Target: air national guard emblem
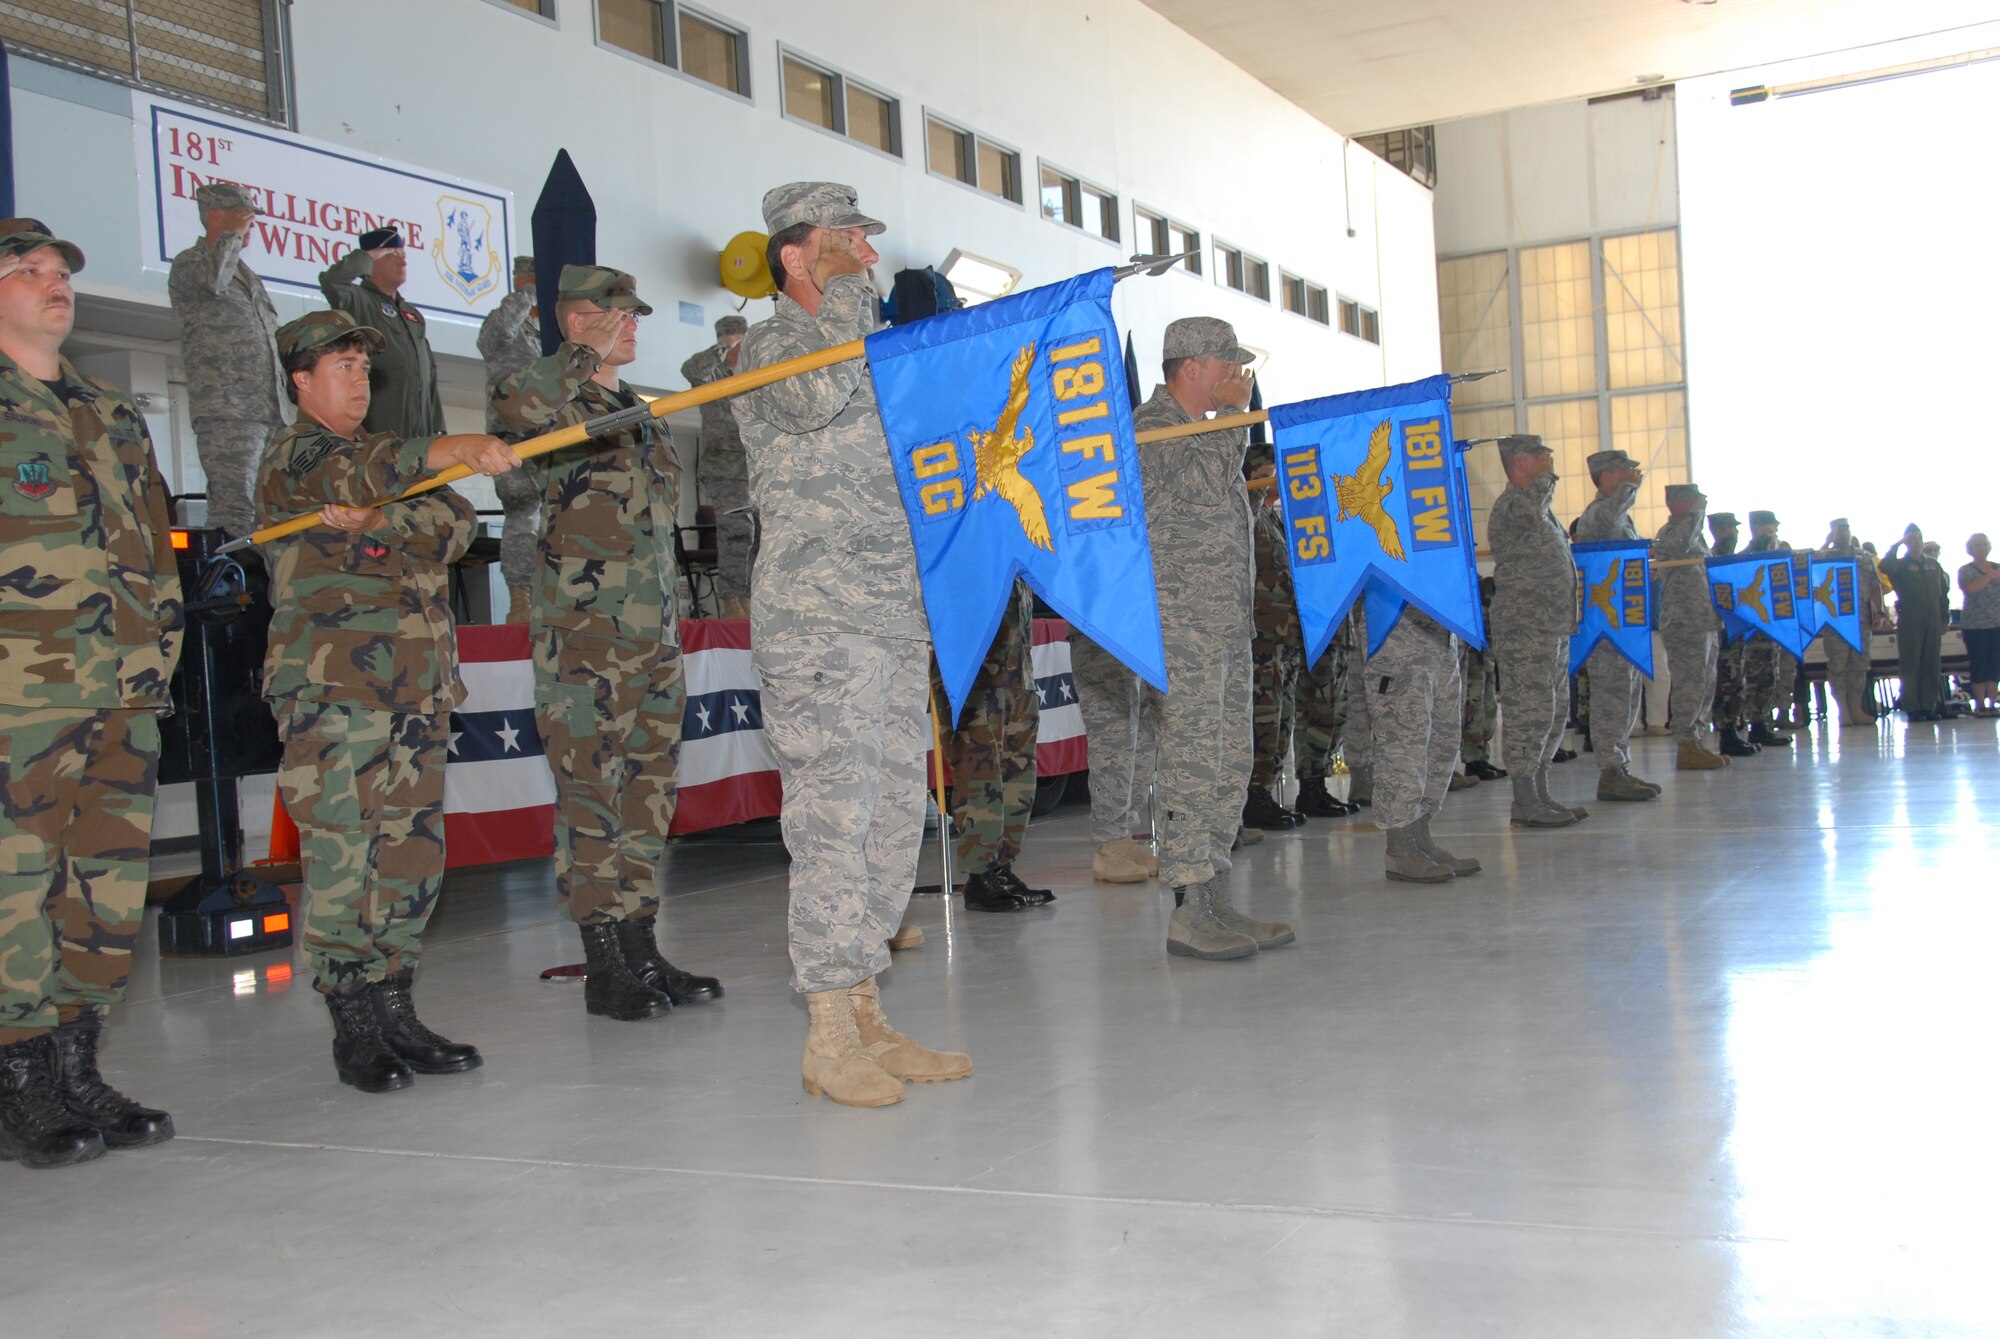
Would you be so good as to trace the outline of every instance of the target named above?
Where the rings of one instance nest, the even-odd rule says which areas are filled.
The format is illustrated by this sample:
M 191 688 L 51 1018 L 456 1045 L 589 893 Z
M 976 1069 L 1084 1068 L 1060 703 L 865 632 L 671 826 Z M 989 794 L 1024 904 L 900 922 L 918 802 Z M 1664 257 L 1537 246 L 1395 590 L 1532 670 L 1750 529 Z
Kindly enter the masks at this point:
M 489 207 L 478 202 L 447 195 L 437 200 L 441 226 L 431 248 L 431 255 L 440 277 L 459 293 L 469 307 L 499 287 L 503 273 L 500 254 L 488 242 L 492 219 Z
M 49 466 L 44 460 L 21 463 L 16 469 L 15 491 L 24 498 L 38 502 L 47 498 L 57 490 L 50 480 Z

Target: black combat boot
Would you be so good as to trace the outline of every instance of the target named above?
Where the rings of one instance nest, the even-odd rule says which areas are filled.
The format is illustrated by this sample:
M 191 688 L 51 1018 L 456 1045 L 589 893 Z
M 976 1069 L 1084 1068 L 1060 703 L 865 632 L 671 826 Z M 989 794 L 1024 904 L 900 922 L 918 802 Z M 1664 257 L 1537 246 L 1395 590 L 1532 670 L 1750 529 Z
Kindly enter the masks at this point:
M 63 1103 L 58 1081 L 54 1042 L 47 1035 L 0 1047 L 0 1160 L 18 1161 L 28 1168 L 45 1169 L 71 1165 L 103 1156 L 107 1147 L 97 1129 L 73 1115 Z
M 617 923 L 620 951 L 633 974 L 644 984 L 667 995 L 674 1006 L 718 1000 L 724 996 L 723 986 L 716 978 L 694 975 L 676 967 L 664 957 L 657 944 L 657 920 L 652 918 L 626 920 Z
M 1482 781 L 1490 782 L 1505 778 L 1509 775 L 1507 770 L 1497 766 L 1484 758 L 1465 765 L 1466 773 Z
M 1718 733 L 1720 751 L 1724 756 L 1735 757 L 1747 757 L 1754 756 L 1761 751 L 1760 746 L 1747 742 L 1733 729 L 1722 729 Z
M 622 951 L 621 939 L 627 933 L 619 922 L 579 925 L 586 956 L 586 1012 L 623 1021 L 636 1021 L 664 1015 L 675 1006 L 667 993 L 641 980 Z
M 388 1047 L 415 1072 L 425 1074 L 447 1074 L 465 1072 L 482 1066 L 483 1058 L 475 1046 L 450 1041 L 431 1030 L 417 1017 L 412 997 L 413 969 L 404 969 L 371 988 L 378 1026 Z
M 1010 862 L 996 867 L 987 875 L 989 883 L 996 885 L 1021 897 L 1028 906 L 1046 906 L 1056 899 L 1052 890 L 1029 887 L 1012 869 Z
M 1749 737 L 1752 743 L 1760 746 L 1775 747 L 1791 747 L 1793 741 L 1790 735 L 1775 729 L 1761 719 L 1751 725 Z
M 169 1113 L 141 1106 L 110 1086 L 100 1074 L 96 1056 L 102 1028 L 98 1019 L 88 1017 L 60 1025 L 52 1035 L 56 1054 L 58 1081 L 63 1103 L 71 1115 L 98 1131 L 107 1147 L 115 1149 L 145 1147 L 173 1139 L 175 1126 Z
M 969 909 L 991 912 L 1010 912 L 1025 909 L 1028 904 L 1024 897 L 994 880 L 991 874 L 968 874 L 963 887 L 965 903 Z
M 362 986 L 343 993 L 325 996 L 333 1022 L 335 1034 L 332 1050 L 339 1080 L 364 1092 L 379 1093 L 409 1088 L 414 1082 L 414 1071 L 390 1047 L 379 1024 L 372 988 Z
M 1303 821 L 1298 814 L 1279 805 L 1264 787 L 1252 785 L 1248 790 L 1241 820 L 1244 826 L 1271 831 L 1288 831 Z

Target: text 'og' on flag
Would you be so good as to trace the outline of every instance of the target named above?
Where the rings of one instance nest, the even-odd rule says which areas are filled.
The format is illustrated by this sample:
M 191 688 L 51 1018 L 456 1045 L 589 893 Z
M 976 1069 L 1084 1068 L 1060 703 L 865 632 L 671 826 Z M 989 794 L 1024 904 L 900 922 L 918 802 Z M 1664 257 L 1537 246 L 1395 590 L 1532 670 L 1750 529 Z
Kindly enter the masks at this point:
M 1290 565 L 1309 661 L 1319 658 L 1357 595 L 1368 594 L 1369 653 L 1378 647 L 1410 604 L 1477 649 L 1486 646 L 1462 445 L 1455 441 L 1449 414 L 1450 378 L 1442 375 L 1403 385 L 1367 390 L 1276 407 L 1270 413 Z
M 865 344 L 877 401 L 913 538 L 935 652 L 955 721 L 999 625 L 1017 573 L 1064 618 L 1158 689 L 1167 688 L 1155 585 L 1121 343 L 1109 309 L 1114 273 L 1108 269 L 876 333 Z
M 1581 601 L 1577 627 L 1570 640 L 1570 673 L 1575 674 L 1598 644 L 1609 644 L 1650 679 L 1653 675 L 1652 633 L 1653 595 L 1649 542 L 1639 538 L 1572 545 L 1572 551 L 1580 579 Z

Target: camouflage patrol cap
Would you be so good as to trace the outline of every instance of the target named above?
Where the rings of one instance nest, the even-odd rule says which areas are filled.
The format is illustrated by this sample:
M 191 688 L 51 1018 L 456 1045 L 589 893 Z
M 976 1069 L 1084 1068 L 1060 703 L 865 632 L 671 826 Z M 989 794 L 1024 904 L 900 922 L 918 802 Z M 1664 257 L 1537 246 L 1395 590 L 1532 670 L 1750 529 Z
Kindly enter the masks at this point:
M 1760 525 L 1778 525 L 1779 521 L 1775 513 L 1767 510 L 1754 510 L 1749 513 L 1750 524 L 1754 527 Z
M 1175 320 L 1166 327 L 1163 345 L 1163 359 L 1172 359 L 1210 356 L 1242 366 L 1255 360 L 1255 354 L 1239 345 L 1232 324 L 1218 318 L 1206 317 L 1189 317 Z
M 746 318 L 740 315 L 726 315 L 716 320 L 714 328 L 718 338 L 734 335 L 742 335 L 747 333 L 748 325 Z
M 64 255 L 72 272 L 79 272 L 84 268 L 85 258 L 81 248 L 71 242 L 55 238 L 46 224 L 30 216 L 0 220 L 0 256 L 24 256 L 45 246 L 54 246 Z
M 831 229 L 858 227 L 870 236 L 885 232 L 886 225 L 858 211 L 856 189 L 843 184 L 827 182 L 794 182 L 771 189 L 762 199 L 762 212 L 767 232 L 774 235 L 789 227 L 802 224 Z
M 1706 496 L 1697 484 L 1689 483 L 1667 485 L 1665 491 L 1665 500 L 1670 503 L 1681 501 L 1694 501 L 1705 500 Z
M 1503 461 L 1519 455 L 1530 453 L 1546 453 L 1553 454 L 1553 449 L 1547 446 L 1542 437 L 1530 434 L 1511 434 L 1497 439 L 1497 449 Z
M 1601 472 L 1612 469 L 1640 469 L 1639 462 L 1624 451 L 1615 449 L 1594 452 L 1587 459 L 1587 468 L 1593 476 Z
M 1835 517 L 1829 523 L 1829 529 L 1852 528 L 1849 519 L 1845 517 Z
M 298 352 L 337 343 L 346 338 L 359 336 L 371 354 L 381 352 L 386 346 L 386 340 L 380 332 L 358 323 L 344 311 L 323 310 L 310 313 L 281 326 L 276 333 L 275 339 L 281 358 L 287 358 Z
M 606 308 L 628 308 L 643 316 L 652 314 L 653 308 L 638 297 L 635 290 L 635 281 L 631 275 L 607 267 L 566 264 L 560 277 L 558 296 L 559 301 L 589 301 Z
M 383 249 L 403 249 L 407 243 L 398 229 L 392 226 L 373 230 L 359 235 L 356 244 L 359 250 L 368 251 Z
M 1708 518 L 1708 523 L 1711 531 L 1719 533 L 1724 530 L 1735 530 L 1739 528 L 1739 522 L 1737 517 L 1734 513 L 1726 512 L 1711 512 Z
M 195 197 L 198 207 L 204 211 L 211 209 L 249 210 L 257 214 L 267 213 L 244 186 L 230 182 L 211 181 L 196 188 Z
M 535 273 L 535 261 L 531 255 L 515 256 L 512 263 L 512 273 L 515 278 L 526 277 L 533 278 Z

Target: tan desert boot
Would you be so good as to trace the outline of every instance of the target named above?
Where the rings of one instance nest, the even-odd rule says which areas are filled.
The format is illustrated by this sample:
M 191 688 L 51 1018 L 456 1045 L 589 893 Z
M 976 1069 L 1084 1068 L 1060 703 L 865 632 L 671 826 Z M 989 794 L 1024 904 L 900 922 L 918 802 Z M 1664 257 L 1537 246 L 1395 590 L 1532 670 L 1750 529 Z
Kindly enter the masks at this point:
M 1149 848 L 1140 846 L 1137 842 L 1128 837 L 1125 841 L 1140 862 L 1144 864 L 1149 878 L 1157 878 L 1159 873 L 1159 862 L 1155 853 Z
M 902 951 L 921 947 L 925 942 L 925 936 L 922 928 L 906 921 L 898 929 L 886 942 L 886 946 L 893 951 Z
M 526 586 L 512 589 L 510 593 L 510 605 L 506 620 L 507 624 L 526 624 L 530 622 L 532 606 L 532 593 Z
M 1143 883 L 1148 877 L 1146 866 L 1138 856 L 1138 850 L 1129 838 L 1120 838 L 1100 844 L 1093 858 L 1092 872 L 1094 880 L 1117 884 Z
M 746 597 L 731 597 L 721 602 L 720 618 L 733 620 L 750 618 L 750 600 Z
M 968 1055 L 925 1048 L 892 1028 L 881 1010 L 878 983 L 872 979 L 851 989 L 854 1017 L 862 1045 L 884 1071 L 895 1079 L 911 1082 L 938 1082 L 968 1077 L 974 1072 Z
M 1728 758 L 1712 753 L 1695 741 L 1682 741 L 1677 747 L 1676 770 L 1714 770 L 1728 767 L 1731 763 Z
M 853 988 L 807 993 L 811 1023 L 802 1062 L 802 1083 L 808 1095 L 824 1095 L 839 1104 L 861 1107 L 882 1107 L 902 1101 L 905 1086 L 883 1069 L 862 1043 L 856 1025 Z

